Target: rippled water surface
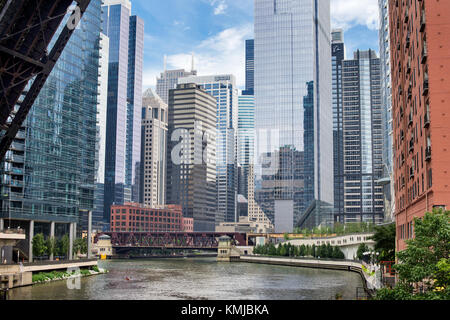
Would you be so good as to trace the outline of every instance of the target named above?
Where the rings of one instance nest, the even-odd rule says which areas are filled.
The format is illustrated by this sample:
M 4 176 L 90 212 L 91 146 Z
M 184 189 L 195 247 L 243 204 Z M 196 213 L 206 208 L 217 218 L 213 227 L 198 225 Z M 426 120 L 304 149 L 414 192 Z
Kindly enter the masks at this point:
M 362 287 L 362 281 L 358 274 L 350 272 L 255 264 L 239 263 L 217 263 L 214 258 L 182 259 L 136 260 L 118 260 L 100 261 L 99 266 L 109 270 L 108 274 L 88 277 L 80 280 L 80 289 L 69 289 L 66 280 L 14 289 L 10 291 L 10 299 L 20 299 L 61 300 L 67 299 L 88 300 L 111 300 L 200 299 L 239 300 L 244 299 L 263 300 L 320 300 L 333 299 L 337 293 L 342 294 L 344 299 L 355 299 L 357 287 Z

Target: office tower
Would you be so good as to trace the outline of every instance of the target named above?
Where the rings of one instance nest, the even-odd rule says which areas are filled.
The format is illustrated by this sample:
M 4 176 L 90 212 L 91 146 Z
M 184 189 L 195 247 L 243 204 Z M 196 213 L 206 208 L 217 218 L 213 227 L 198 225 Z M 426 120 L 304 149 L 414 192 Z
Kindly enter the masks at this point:
M 392 83 L 393 127 L 395 194 L 395 219 L 397 227 L 396 250 L 406 249 L 406 239 L 414 237 L 414 218 L 422 218 L 424 213 L 435 208 L 448 208 L 450 196 L 448 188 L 450 160 L 448 153 L 450 149 L 450 117 L 448 106 L 450 100 L 448 39 L 450 2 L 446 1 L 422 1 L 415 0 L 406 2 L 389 2 Z
M 216 99 L 208 94 L 199 86 L 195 84 L 181 84 L 169 91 L 169 114 L 168 121 L 169 125 L 168 136 L 167 169 L 167 204 L 182 205 L 183 217 L 194 218 L 194 231 L 214 231 L 215 227 L 217 206 L 216 201 L 216 127 L 216 120 L 217 104 Z
M 142 19 L 137 16 L 130 16 L 129 37 L 128 62 L 127 108 L 127 125 L 126 178 L 126 185 L 132 186 L 132 201 L 137 202 L 141 202 L 139 195 L 140 185 L 139 187 L 140 174 L 139 170 L 140 166 L 141 132 L 142 93 L 143 65 L 144 28 L 144 23 Z
M 140 196 L 143 204 L 153 207 L 165 205 L 166 177 L 167 147 L 168 113 L 168 108 L 167 104 L 163 102 L 161 98 L 154 93 L 152 89 L 148 89 L 143 96 L 142 121 L 141 164 L 141 184 Z
M 212 76 L 192 76 L 178 79 L 179 84 L 191 83 L 195 83 L 202 86 L 206 92 L 216 98 L 216 116 L 216 126 L 217 132 L 216 153 L 217 159 L 216 163 L 217 169 L 217 210 L 216 223 L 225 222 L 233 222 L 238 221 L 236 204 L 237 198 L 237 179 L 238 181 L 237 166 L 236 141 L 238 118 L 238 90 L 236 86 L 236 81 L 234 75 L 216 75 Z
M 105 34 L 101 33 L 100 35 L 99 48 L 99 70 L 98 75 L 99 91 L 97 111 L 96 151 L 96 171 L 95 180 L 94 203 L 94 208 L 92 216 L 92 230 L 97 231 L 106 231 L 108 228 L 104 224 L 103 220 L 104 204 L 104 181 L 105 173 L 106 141 L 107 100 L 108 88 L 109 49 L 109 39 Z
M 335 221 L 343 222 L 344 206 L 344 173 L 343 132 L 342 83 L 342 63 L 345 58 L 344 34 L 342 29 L 337 29 L 332 31 L 332 42 L 331 46 L 332 50 L 332 88 L 333 124 L 333 149 L 334 171 L 334 199 Z
M 255 109 L 254 96 L 248 95 L 243 95 L 238 97 L 238 138 L 237 149 L 238 163 L 240 167 L 238 189 L 238 194 L 243 195 L 247 200 L 248 196 L 248 181 L 249 167 L 253 162 L 255 123 Z
M 289 223 L 281 228 L 275 224 L 275 231 L 286 232 L 292 231 L 294 226 L 310 226 L 332 223 L 333 197 L 333 146 L 331 87 L 331 55 L 330 4 L 328 0 L 322 1 L 256 0 L 255 5 L 255 37 L 254 41 L 255 59 L 255 126 L 256 130 L 255 173 L 255 200 L 261 209 L 273 223 L 279 214 L 279 220 Z M 294 217 L 291 222 L 285 217 Z
M 67 233 L 73 240 L 81 219 L 94 208 L 96 140 L 96 126 L 99 73 L 99 42 L 101 26 L 101 0 L 92 0 L 78 27 L 71 37 L 36 100 L 15 140 L 2 163 L 0 212 L 0 224 L 12 228 L 19 227 L 26 229 L 28 245 L 22 248 L 22 252 L 32 257 L 31 240 L 35 234 L 43 232 L 45 236 L 54 236 L 58 238 Z
M 354 60 L 343 60 L 343 74 L 342 78 L 343 88 L 344 168 L 344 192 L 345 210 L 343 222 L 362 222 L 379 223 L 383 221 L 384 216 L 383 187 L 376 182 L 383 176 L 382 152 L 383 144 L 382 120 L 381 83 L 381 71 L 380 60 L 372 50 L 364 51 L 358 51 L 354 55 Z
M 395 202 L 394 187 L 393 162 L 393 130 L 392 107 L 392 91 L 390 42 L 389 9 L 388 0 L 379 0 L 380 25 L 379 32 L 380 57 L 381 65 L 381 92 L 383 119 L 383 178 L 380 182 L 384 186 L 385 220 L 390 221 L 394 221 Z
M 156 94 L 168 105 L 169 90 L 177 88 L 178 80 L 180 78 L 197 75 L 197 71 L 193 70 L 194 65 L 190 72 L 183 69 L 173 70 L 165 70 L 166 66 L 164 66 L 164 71 L 157 80 L 156 90 Z
M 254 40 L 252 39 L 250 40 L 246 40 L 246 60 L 245 64 L 246 72 L 245 78 L 246 76 L 246 89 L 242 91 L 242 95 L 249 95 L 253 96 L 254 94 Z
M 140 147 L 142 88 L 142 58 L 144 26 L 142 20 L 137 17 L 131 15 L 131 3 L 127 0 L 105 0 L 102 17 L 103 23 L 103 32 L 110 38 L 108 86 L 107 130 L 105 172 L 104 220 L 108 223 L 110 216 L 110 206 L 114 203 L 120 204 L 136 199 L 137 186 L 136 182 L 140 164 Z

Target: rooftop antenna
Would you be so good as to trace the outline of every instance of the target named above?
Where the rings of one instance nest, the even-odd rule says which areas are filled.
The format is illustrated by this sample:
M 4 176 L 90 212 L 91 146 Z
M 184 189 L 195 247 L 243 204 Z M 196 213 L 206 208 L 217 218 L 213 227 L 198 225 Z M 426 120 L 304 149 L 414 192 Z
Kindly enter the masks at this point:
M 191 72 L 194 71 L 194 54 L 192 51 L 191 56 L 192 54 L 191 68 Z
M 164 56 L 164 72 L 166 72 L 167 61 L 167 57 L 165 54 Z

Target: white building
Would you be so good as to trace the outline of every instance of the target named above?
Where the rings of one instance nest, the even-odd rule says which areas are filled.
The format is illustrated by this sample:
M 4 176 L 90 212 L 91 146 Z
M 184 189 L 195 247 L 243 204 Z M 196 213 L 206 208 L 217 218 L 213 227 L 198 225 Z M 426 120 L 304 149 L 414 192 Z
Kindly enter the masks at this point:
M 161 206 L 165 204 L 166 168 L 167 144 L 168 118 L 168 106 L 161 98 L 149 88 L 143 95 L 142 125 L 141 158 L 141 171 L 140 198 L 143 203 L 151 207 Z

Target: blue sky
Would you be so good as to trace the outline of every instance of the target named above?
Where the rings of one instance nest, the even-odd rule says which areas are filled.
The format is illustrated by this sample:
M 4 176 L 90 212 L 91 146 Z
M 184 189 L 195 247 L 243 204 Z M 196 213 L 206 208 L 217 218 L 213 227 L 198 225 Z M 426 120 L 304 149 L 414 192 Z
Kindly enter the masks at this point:
M 132 14 L 138 14 L 145 22 L 144 65 L 144 89 L 155 86 L 156 78 L 163 69 L 164 55 L 167 55 L 167 69 L 182 68 L 191 69 L 191 53 L 195 55 L 195 67 L 200 75 L 224 73 L 233 73 L 237 76 L 238 85 L 242 88 L 245 82 L 244 66 L 245 62 L 245 52 L 244 41 L 253 37 L 253 0 L 132 0 Z M 347 56 L 351 58 L 353 50 L 373 48 L 378 52 L 378 19 L 377 0 L 331 0 L 332 27 L 340 27 L 344 29 Z

